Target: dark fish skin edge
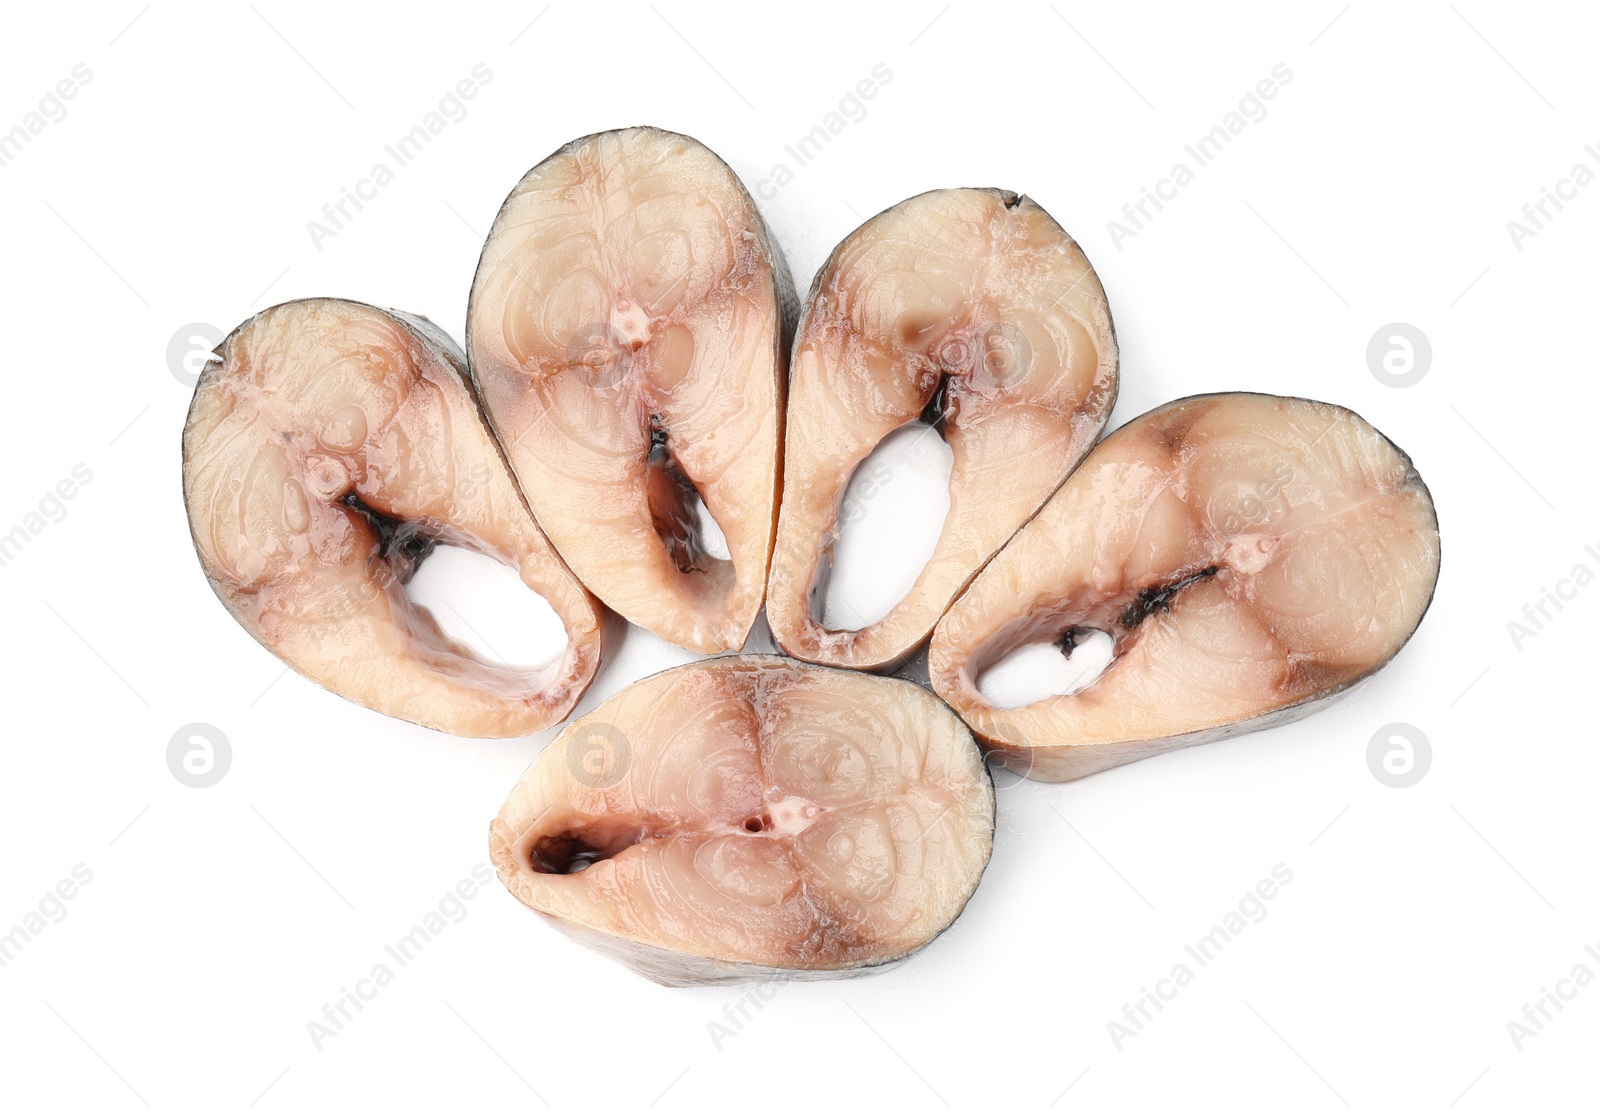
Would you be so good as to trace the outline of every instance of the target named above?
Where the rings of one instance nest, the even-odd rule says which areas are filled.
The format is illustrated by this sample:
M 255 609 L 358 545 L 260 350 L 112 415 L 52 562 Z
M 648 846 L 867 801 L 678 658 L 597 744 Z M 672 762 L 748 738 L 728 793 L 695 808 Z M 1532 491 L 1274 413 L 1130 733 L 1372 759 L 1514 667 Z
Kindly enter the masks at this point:
M 648 131 L 663 136 L 686 140 L 706 149 L 726 168 L 755 217 L 756 229 L 764 250 L 772 263 L 774 296 L 779 309 L 780 324 L 775 341 L 775 362 L 779 370 L 777 378 L 777 428 L 778 440 L 776 485 L 769 534 L 775 544 L 777 521 L 782 499 L 789 367 L 789 355 L 797 329 L 800 307 L 788 263 L 754 199 L 737 173 L 712 148 L 686 134 L 645 124 L 590 133 L 566 142 L 521 174 L 497 211 L 474 272 L 468 304 L 465 334 L 465 375 L 468 386 L 498 446 L 501 442 L 484 407 L 482 391 L 472 364 L 473 340 L 472 330 L 480 276 L 485 269 L 490 239 L 513 196 L 527 176 L 547 163 L 596 138 L 633 130 Z M 519 478 L 506 461 L 520 495 L 522 490 Z M 772 553 L 770 544 L 765 561 L 769 572 Z
M 345 298 L 305 297 L 278 303 L 249 316 L 228 333 L 212 352 L 215 359 L 208 361 L 196 383 L 185 417 L 181 439 L 180 481 L 186 473 L 189 456 L 188 431 L 202 389 L 213 377 L 223 373 L 228 347 L 247 326 L 268 312 L 299 305 L 334 302 L 352 305 L 390 316 L 440 350 L 461 381 L 466 394 L 473 399 L 480 421 L 498 454 L 529 519 L 537 523 L 497 436 L 489 423 L 468 374 L 466 357 L 451 337 L 426 316 Z M 223 593 L 207 565 L 194 532 L 194 521 L 188 510 L 188 487 L 183 481 L 184 518 L 189 527 L 192 546 L 206 582 L 238 626 L 242 628 L 276 660 L 319 687 L 364 709 L 372 709 L 329 687 L 279 656 Z M 575 709 L 621 638 L 621 632 L 613 634 L 606 622 L 601 621 L 602 641 L 595 671 L 573 702 Z M 545 540 L 550 555 L 582 586 L 553 545 Z
M 890 205 L 865 220 L 842 238 L 821 264 L 813 278 L 792 337 L 795 349 L 808 321 L 810 311 L 825 275 L 830 271 L 839 253 L 848 242 L 875 220 L 922 197 L 939 192 L 967 190 L 992 194 L 1002 199 L 1007 209 L 1015 208 L 1024 201 L 1031 203 L 1072 243 L 1081 251 L 1098 281 L 1101 274 L 1081 244 L 1041 205 L 1028 195 L 993 186 L 967 186 L 929 189 Z M 1063 474 L 1056 485 L 993 553 L 975 568 L 951 599 L 947 613 L 1000 551 L 1037 515 L 1107 434 L 1102 427 L 1100 436 L 1073 468 Z M 925 651 L 938 624 L 937 619 L 933 627 L 901 657 L 873 670 L 876 674 L 892 675 L 904 668 Z M 1106 413 L 1108 421 L 1120 395 L 1121 375 L 1120 348 L 1114 315 L 1111 310 L 1111 299 L 1108 294 L 1105 299 L 1108 325 L 1114 350 L 1118 353 L 1118 364 Z M 797 349 L 791 351 L 788 365 L 792 368 Z
M 799 304 L 789 266 L 759 207 L 739 176 L 714 150 L 687 134 L 644 124 L 589 133 L 565 143 L 537 162 L 520 176 L 497 210 L 475 268 L 467 310 L 465 345 L 468 365 L 467 372 L 475 396 L 479 395 L 475 374 L 471 366 L 472 328 L 479 276 L 485 268 L 488 254 L 488 240 L 515 193 L 527 176 L 551 161 L 596 138 L 636 130 L 653 132 L 663 136 L 686 140 L 706 149 L 726 168 L 755 215 L 757 228 L 763 247 L 773 264 L 774 290 L 780 311 L 779 364 L 784 371 L 779 380 L 786 380 L 788 364 L 786 357 L 799 315 Z M 780 434 L 783 409 L 780 405 Z
M 1435 533 L 1439 535 L 1440 573 L 1443 567 L 1443 547 L 1436 503 L 1430 489 L 1416 467 L 1412 457 L 1389 436 L 1358 412 L 1342 404 L 1296 395 L 1280 395 L 1259 391 L 1210 391 L 1185 396 L 1162 404 L 1130 419 L 1104 435 L 1099 443 L 1103 443 L 1135 422 L 1193 402 L 1216 398 L 1243 396 L 1295 401 L 1334 409 L 1357 419 L 1371 428 L 1404 462 L 1408 470 L 1408 481 L 1415 483 L 1426 497 L 1433 519 Z M 1396 654 L 1409 641 L 1426 616 L 1437 590 L 1437 575 L 1435 585 L 1414 628 L 1396 649 Z M 1337 690 L 1343 691 L 1373 673 L 1369 672 Z M 1373 671 L 1387 664 L 1395 654 L 1389 654 Z
M 772 981 L 810 981 L 848 979 L 890 970 L 924 950 L 955 925 L 978 891 L 992 859 L 994 837 L 991 833 L 990 851 L 967 898 L 945 926 L 917 948 L 884 960 L 849 967 L 826 969 L 763 966 L 744 962 L 725 962 L 627 940 L 570 924 L 542 912 L 534 913 L 563 933 L 648 980 L 669 988 L 692 987 Z M 718 973 L 699 978 L 657 976 L 642 967 L 637 958 L 658 955 L 662 968 L 678 963 L 703 962 Z M 990 762 L 969 725 L 949 705 L 938 699 L 980 752 L 980 762 L 990 786 L 992 832 L 998 824 L 998 795 Z M 709 658 L 771 663 L 805 670 L 838 671 L 827 666 L 811 664 L 779 653 L 752 653 Z M 909 685 L 931 695 L 931 691 L 910 680 L 885 675 L 879 678 Z M 687 665 L 674 665 L 633 682 L 641 682 Z M 567 721 L 562 728 L 576 727 L 587 715 Z M 520 906 L 525 906 L 508 890 L 506 894 Z
M 416 327 L 416 321 L 424 321 L 439 337 L 444 335 L 426 318 L 343 298 L 305 297 L 278 303 L 251 315 L 229 332 L 212 352 L 214 359 L 208 360 L 196 383 L 185 418 L 181 435 L 180 476 L 184 505 L 184 518 L 189 528 L 191 543 L 207 584 L 238 625 L 277 660 L 320 687 L 320 683 L 285 661 L 262 638 L 222 592 L 205 559 L 194 531 L 194 520 L 188 509 L 187 467 L 189 460 L 188 431 L 203 388 L 214 378 L 224 373 L 227 350 L 238 335 L 259 317 L 276 310 L 299 305 L 337 301 L 351 304 L 395 317 L 428 339 L 434 338 Z M 451 362 L 460 374 L 463 362 L 453 358 Z M 443 350 L 453 353 L 453 341 Z
M 1437 594 L 1438 573 L 1418 621 L 1394 650 L 1363 672 L 1340 685 L 1245 720 L 1191 732 L 1141 740 L 1156 747 L 1151 752 L 1064 780 L 1043 782 L 1068 782 L 1180 749 L 1226 739 L 1298 721 L 1323 708 L 1328 701 L 1345 694 L 1373 677 L 1393 660 L 1419 629 Z M 1296 401 L 1332 408 L 1360 420 L 1380 436 L 1404 462 L 1408 470 L 1408 482 L 1415 482 L 1427 499 L 1438 540 L 1442 573 L 1443 547 L 1436 502 L 1410 455 L 1385 433 L 1350 407 L 1297 395 L 1277 395 L 1259 391 L 1213 391 L 1177 398 L 1132 418 L 1102 438 L 1102 444 L 1137 422 L 1186 404 L 1214 398 L 1249 396 Z M 1061 746 L 1020 746 L 995 741 L 975 731 L 985 752 L 996 754 L 1002 766 L 1018 765 L 1017 775 L 1026 775 L 1036 762 L 1031 749 L 1057 748 Z M 952 607 L 968 592 L 964 589 Z

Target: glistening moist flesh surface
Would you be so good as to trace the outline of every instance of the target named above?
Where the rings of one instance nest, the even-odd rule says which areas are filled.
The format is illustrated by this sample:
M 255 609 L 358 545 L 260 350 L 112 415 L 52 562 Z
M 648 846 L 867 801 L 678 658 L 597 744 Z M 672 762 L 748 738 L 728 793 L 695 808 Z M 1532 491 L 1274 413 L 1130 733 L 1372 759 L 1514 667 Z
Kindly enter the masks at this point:
M 1132 421 L 1102 442 L 1040 512 L 983 571 L 938 625 L 929 655 L 932 686 L 1016 772 L 1046 780 L 1068 780 L 1156 753 L 1254 729 L 1300 714 L 1385 665 L 1412 634 L 1431 600 L 1439 569 L 1439 533 L 1431 497 L 1408 457 L 1359 416 L 1336 405 L 1257 394 L 1217 394 L 1176 401 Z M 994 707 L 978 692 L 977 675 L 1016 647 L 1033 642 L 1055 642 L 1081 628 L 1104 630 L 1115 640 L 1115 657 L 1099 679 L 1074 695 L 1055 695 L 1011 710 Z
M 788 274 L 753 202 L 729 167 L 694 139 L 651 128 L 635 128 L 576 139 L 527 173 L 498 214 L 480 262 L 469 306 L 468 351 L 485 408 L 540 523 L 571 568 L 609 607 L 668 641 L 706 654 L 740 648 L 761 608 L 775 521 L 787 338 L 795 300 Z M 727 547 L 721 554 L 701 524 L 702 512 L 713 518 Z
M 1087 258 L 1067 233 L 1031 199 L 996 189 L 951 189 L 921 194 L 877 215 L 844 239 L 821 269 L 808 299 L 792 361 L 783 498 L 766 607 L 776 641 L 791 655 L 817 663 L 874 670 L 892 668 L 913 653 L 970 578 L 1062 482 L 1102 432 L 1117 394 L 1117 349 L 1105 293 Z M 951 452 L 950 508 L 931 558 L 886 616 L 859 629 L 827 629 L 820 606 L 846 488 L 852 474 L 889 433 L 921 419 L 947 441 Z
M 184 435 L 184 491 L 195 548 L 212 587 L 240 624 L 284 662 L 337 694 L 381 712 L 440 730 L 473 736 L 523 736 L 565 718 L 592 679 L 600 659 L 600 615 L 594 600 L 563 565 L 531 518 L 464 381 L 463 359 L 448 338 L 425 320 L 334 298 L 277 305 L 252 318 L 227 338 L 197 384 Z M 407 599 L 403 585 L 437 544 L 459 545 L 501 561 L 551 604 L 565 626 L 569 644 L 548 668 L 532 672 L 486 662 L 444 635 L 430 615 Z
M 902 681 L 822 669 L 776 657 L 746 656 L 701 661 L 638 682 L 565 728 L 528 770 L 489 829 L 491 854 L 503 881 L 520 900 L 578 939 L 662 983 L 686 984 L 785 976 L 845 976 L 894 964 L 927 944 L 957 917 L 976 887 L 993 845 L 994 798 L 988 772 L 967 728 L 929 692 Z

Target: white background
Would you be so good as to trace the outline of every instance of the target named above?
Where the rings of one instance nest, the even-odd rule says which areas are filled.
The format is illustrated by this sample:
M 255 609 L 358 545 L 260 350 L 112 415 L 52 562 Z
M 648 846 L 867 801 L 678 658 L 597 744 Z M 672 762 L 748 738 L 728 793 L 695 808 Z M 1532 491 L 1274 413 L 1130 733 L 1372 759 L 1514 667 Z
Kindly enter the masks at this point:
M 1591 13 L 1544 5 L 1156 5 L 834 5 L 415 7 L 356 12 L 337 5 L 133 3 L 17 7 L 6 16 L 0 131 L 82 62 L 94 77 L 0 175 L 7 386 L 0 532 L 12 528 L 79 462 L 94 478 L 0 575 L 9 712 L 0 793 L 0 932 L 17 925 L 78 862 L 94 877 L 0 974 L 0 1101 L 11 1107 L 677 1107 L 1294 1107 L 1505 1108 L 1592 1101 L 1600 987 L 1589 986 L 1518 1050 L 1506 1024 L 1598 945 L 1593 630 L 1600 587 L 1589 586 L 1519 649 L 1505 625 L 1600 547 L 1593 491 L 1595 249 L 1600 184 L 1588 186 L 1518 251 L 1505 226 L 1599 142 Z M 488 820 L 546 738 L 468 742 L 382 718 L 291 675 L 232 622 L 204 583 L 189 543 L 180 490 L 179 436 L 189 396 L 166 366 L 168 339 L 192 321 L 227 330 L 271 302 L 332 294 L 427 314 L 459 337 L 482 234 L 518 176 L 565 140 L 604 128 L 647 122 L 696 135 L 756 187 L 878 62 L 893 76 L 856 120 L 762 205 L 802 289 L 833 244 L 870 214 L 929 187 L 994 184 L 1031 194 L 1083 243 L 1110 295 L 1123 355 L 1117 424 L 1173 396 L 1230 388 L 1307 395 L 1354 407 L 1412 454 L 1440 508 L 1444 569 L 1431 613 L 1401 657 L 1361 692 L 1300 723 L 1055 786 L 1002 779 L 995 858 L 965 916 L 925 954 L 878 978 L 785 987 L 720 1047 L 708 1031 L 740 989 L 665 990 L 563 938 L 493 884 L 335 1038 L 315 1049 L 306 1027 L 485 857 Z M 494 77 L 455 122 L 320 251 L 305 227 L 480 62 Z M 1294 76 L 1247 129 L 1136 237 L 1114 246 L 1106 225 L 1281 62 Z M 1279 862 L 1294 881 L 1141 1032 L 1117 1048 L 1106 1027 Z M 167 740 L 192 721 L 224 731 L 234 763 L 220 784 L 197 791 L 168 773 Z M 1434 349 L 1427 377 L 1399 390 L 1369 373 L 1367 341 L 1391 321 L 1419 326 Z M 1413 788 L 1386 787 L 1367 768 L 1368 739 L 1394 721 L 1430 738 L 1433 766 Z M 633 635 L 583 705 L 686 655 Z

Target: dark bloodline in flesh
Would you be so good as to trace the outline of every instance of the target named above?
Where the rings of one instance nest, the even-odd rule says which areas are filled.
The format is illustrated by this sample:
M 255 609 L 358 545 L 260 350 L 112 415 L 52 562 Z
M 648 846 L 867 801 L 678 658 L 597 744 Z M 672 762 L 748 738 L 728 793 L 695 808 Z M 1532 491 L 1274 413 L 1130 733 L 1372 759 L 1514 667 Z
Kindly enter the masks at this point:
M 1162 587 L 1151 587 L 1141 591 L 1137 599 L 1125 609 L 1120 619 L 1121 625 L 1126 629 L 1132 630 L 1155 611 L 1168 609 L 1174 596 L 1185 587 L 1216 575 L 1219 569 L 1217 565 L 1210 565 L 1199 572 Z
M 389 564 L 402 583 L 408 582 L 418 566 L 434 549 L 438 543 L 436 539 L 426 534 L 417 523 L 392 517 L 372 508 L 363 501 L 356 492 L 352 491 L 339 500 L 342 504 L 365 520 L 378 539 L 377 557 Z
M 948 386 L 951 377 L 948 373 L 940 374 L 938 383 L 919 417 L 919 421 L 938 430 L 940 435 L 944 436 L 943 423 L 949 414 L 946 408 L 947 404 Z
M 1069 659 L 1072 653 L 1084 635 L 1096 631 L 1089 627 L 1074 626 L 1067 629 L 1055 643 Z
M 647 457 L 647 500 L 654 526 L 678 570 L 683 573 L 704 572 L 711 557 L 703 545 L 696 506 L 702 499 L 698 491 L 679 465 L 670 448 L 668 432 L 661 425 L 659 415 L 652 414 L 650 420 L 650 447 Z

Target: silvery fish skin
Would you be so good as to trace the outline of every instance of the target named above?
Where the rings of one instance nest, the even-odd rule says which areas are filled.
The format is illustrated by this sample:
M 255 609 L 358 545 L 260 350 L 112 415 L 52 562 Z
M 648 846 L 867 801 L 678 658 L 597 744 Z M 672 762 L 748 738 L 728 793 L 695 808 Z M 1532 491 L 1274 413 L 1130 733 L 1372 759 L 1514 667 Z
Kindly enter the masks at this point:
M 775 656 L 724 656 L 676 668 L 631 685 L 564 729 L 525 773 L 490 828 L 490 854 L 503 882 L 518 899 L 579 941 L 665 985 L 852 976 L 888 968 L 921 949 L 955 920 L 974 891 L 993 848 L 994 796 L 989 774 L 971 734 L 948 708 L 923 689 L 903 681 L 814 667 Z
M 472 289 L 467 332 L 471 367 L 485 408 L 539 522 L 573 570 L 609 607 L 673 644 L 708 654 L 741 648 L 762 605 L 777 506 L 787 347 L 795 300 L 787 269 L 747 191 L 722 159 L 688 136 L 641 126 L 575 139 L 528 172 L 504 203 L 485 246 Z M 702 510 L 716 522 L 724 545 L 707 536 Z
M 530 516 L 464 379 L 464 359 L 446 335 L 424 319 L 334 298 L 276 305 L 245 322 L 223 341 L 198 382 L 184 432 L 183 489 L 195 547 L 212 588 L 241 626 L 287 664 L 337 694 L 383 713 L 450 733 L 486 737 L 518 737 L 554 725 L 568 714 L 595 675 L 601 656 L 601 614 L 595 601 L 561 562 Z M 439 543 L 469 548 L 512 567 L 560 615 L 569 640 L 561 655 L 542 670 L 523 670 L 486 662 L 443 634 L 429 613 L 408 600 L 403 587 L 420 561 Z
M 788 654 L 816 663 L 871 670 L 893 669 L 924 643 L 941 615 L 981 567 L 1057 488 L 1093 445 L 1108 420 L 1118 391 L 1117 347 L 1106 295 L 1089 261 L 1071 237 L 1032 199 L 997 189 L 946 189 L 915 196 L 870 219 L 839 245 L 817 275 L 803 314 L 792 360 L 783 500 L 768 590 L 768 618 L 777 642 Z M 820 606 L 848 481 L 884 437 L 920 418 L 930 421 L 951 449 L 950 508 L 936 548 L 908 593 L 883 619 L 854 630 L 826 628 Z
M 1408 456 L 1358 415 L 1337 405 L 1261 394 L 1214 394 L 1179 400 L 1135 419 L 1105 439 L 1038 514 L 984 570 L 941 621 L 932 640 L 929 664 L 933 686 L 1010 769 L 1039 780 L 1068 781 L 1151 755 L 1243 733 L 1303 716 L 1388 663 L 1415 631 L 1431 601 L 1439 571 L 1440 539 L 1432 498 Z M 991 704 L 978 690 L 977 676 L 1019 646 L 1045 642 L 1070 647 L 1088 629 L 1111 634 L 1116 655 L 1102 674 L 1085 688 L 1008 710 Z

